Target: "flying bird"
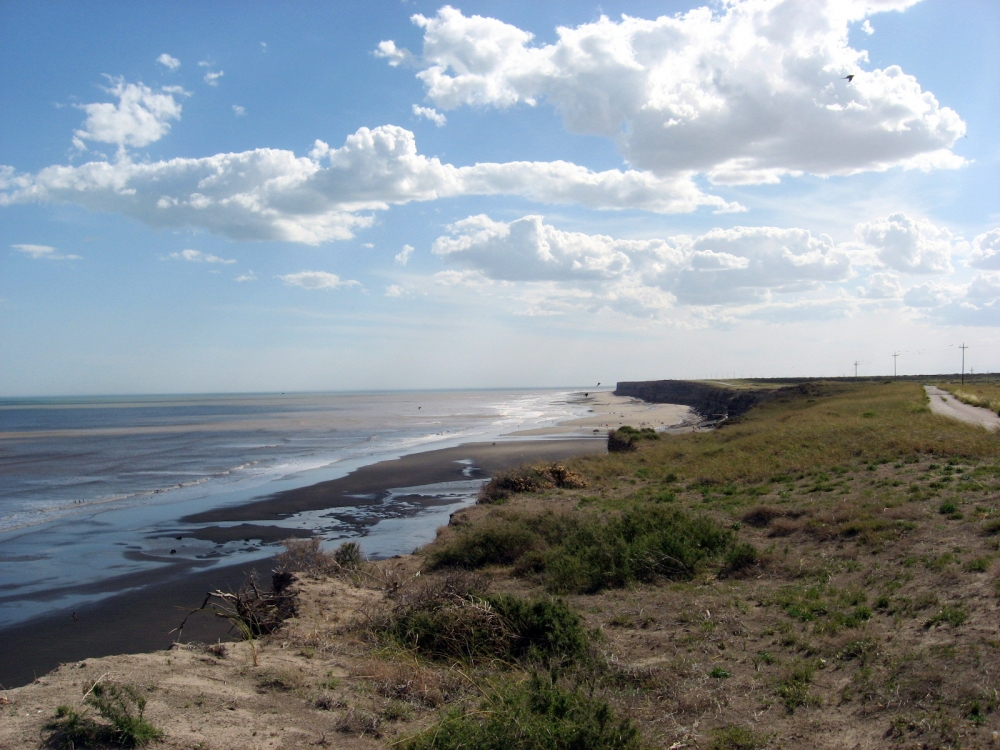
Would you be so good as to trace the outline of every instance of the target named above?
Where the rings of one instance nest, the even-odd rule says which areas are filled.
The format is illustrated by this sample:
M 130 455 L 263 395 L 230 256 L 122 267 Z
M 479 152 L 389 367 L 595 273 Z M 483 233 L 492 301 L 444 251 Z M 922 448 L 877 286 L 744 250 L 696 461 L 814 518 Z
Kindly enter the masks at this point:
M 847 80 L 849 83 L 853 81 L 853 79 L 855 76 L 855 74 L 851 74 L 841 79 L 843 80 Z

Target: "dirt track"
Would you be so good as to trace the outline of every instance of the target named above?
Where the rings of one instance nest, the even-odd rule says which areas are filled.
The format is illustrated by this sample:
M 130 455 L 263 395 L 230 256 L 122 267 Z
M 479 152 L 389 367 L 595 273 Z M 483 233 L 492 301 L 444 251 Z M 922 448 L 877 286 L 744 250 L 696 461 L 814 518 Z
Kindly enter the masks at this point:
M 995 430 L 1000 429 L 1000 416 L 985 408 L 972 406 L 963 403 L 948 392 L 934 386 L 923 386 L 930 400 L 930 408 L 934 413 L 974 424 L 978 424 L 988 429 Z

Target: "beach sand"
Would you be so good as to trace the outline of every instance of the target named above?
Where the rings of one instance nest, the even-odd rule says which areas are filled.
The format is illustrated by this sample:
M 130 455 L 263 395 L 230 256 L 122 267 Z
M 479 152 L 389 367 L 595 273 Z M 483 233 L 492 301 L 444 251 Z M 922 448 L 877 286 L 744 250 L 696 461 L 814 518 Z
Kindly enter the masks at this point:
M 115 654 L 142 653 L 169 648 L 175 636 L 171 634 L 189 610 L 199 606 L 209 590 L 237 588 L 250 570 L 255 569 L 268 579 L 272 563 L 269 559 L 238 565 L 217 565 L 207 570 L 191 571 L 197 565 L 179 563 L 86 586 L 86 591 L 119 592 L 76 610 L 62 610 L 0 630 L 0 642 L 9 645 L 0 661 L 0 686 L 10 688 L 26 684 L 62 663 Z M 255 502 L 200 514 L 183 520 L 195 525 L 282 519 L 296 512 L 360 504 L 359 495 L 371 497 L 374 504 L 390 489 L 482 477 L 529 462 L 563 460 L 573 456 L 606 451 L 606 441 L 575 438 L 478 443 L 414 454 L 360 468 L 346 477 L 278 494 Z M 193 618 L 185 629 L 184 641 L 213 642 L 227 633 L 229 623 L 206 615 Z M 221 540 L 229 534 L 215 526 L 193 527 L 183 535 Z M 265 525 L 253 537 L 275 542 L 280 532 Z M 242 526 L 238 532 L 239 539 L 249 536 L 252 531 Z M 414 547 L 431 540 L 414 540 Z M 293 536 L 292 530 L 280 536 Z
M 562 422 L 555 426 L 514 432 L 512 436 L 585 435 L 599 435 L 627 425 L 637 428 L 650 427 L 659 431 L 675 433 L 693 431 L 703 419 L 689 407 L 675 404 L 659 404 L 649 403 L 630 397 L 616 396 L 608 392 L 596 392 L 580 401 L 589 405 L 593 414 L 586 417 Z

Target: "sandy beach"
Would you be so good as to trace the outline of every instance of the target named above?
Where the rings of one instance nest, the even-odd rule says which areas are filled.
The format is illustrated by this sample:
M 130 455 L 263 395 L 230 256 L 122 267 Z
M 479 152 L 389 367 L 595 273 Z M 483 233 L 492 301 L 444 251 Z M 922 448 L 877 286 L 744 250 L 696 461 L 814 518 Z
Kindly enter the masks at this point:
M 703 418 L 689 407 L 676 404 L 662 404 L 648 403 L 631 397 L 617 396 L 609 392 L 599 392 L 590 394 L 582 400 L 590 404 L 591 416 L 561 422 L 555 426 L 526 430 L 510 433 L 514 436 L 572 435 L 585 436 L 599 435 L 626 425 L 638 428 L 651 428 L 664 432 L 684 432 L 693 430 Z

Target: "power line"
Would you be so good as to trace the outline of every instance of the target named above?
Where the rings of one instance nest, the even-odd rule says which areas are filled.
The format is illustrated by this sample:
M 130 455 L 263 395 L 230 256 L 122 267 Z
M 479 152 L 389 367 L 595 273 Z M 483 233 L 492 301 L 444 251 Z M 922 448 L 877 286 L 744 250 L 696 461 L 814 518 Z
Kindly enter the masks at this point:
M 857 380 L 858 374 L 858 367 L 860 363 L 860 361 L 856 361 L 852 364 L 854 364 L 855 370 L 855 377 Z

